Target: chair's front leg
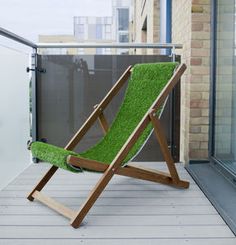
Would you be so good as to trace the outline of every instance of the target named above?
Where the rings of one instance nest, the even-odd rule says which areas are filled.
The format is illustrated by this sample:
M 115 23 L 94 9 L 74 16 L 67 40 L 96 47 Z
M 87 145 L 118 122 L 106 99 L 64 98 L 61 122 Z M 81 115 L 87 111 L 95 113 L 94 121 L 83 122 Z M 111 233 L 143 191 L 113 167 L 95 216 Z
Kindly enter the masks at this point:
M 71 221 L 71 226 L 75 228 L 78 228 L 89 211 L 94 204 L 111 179 L 113 177 L 115 170 L 113 167 L 113 163 L 104 173 L 96 185 L 91 192 L 89 196 L 75 216 Z
M 104 173 L 94 188 L 85 202 L 75 216 L 73 220 L 72 218 L 71 224 L 74 228 L 78 228 L 81 223 L 88 212 L 107 185 L 113 176 L 121 166 L 123 161 L 139 137 L 150 121 L 148 114 L 142 119 L 142 120 L 127 140 L 126 142 L 118 153 L 109 167 Z
M 58 167 L 54 166 L 52 166 L 42 178 L 30 193 L 27 197 L 28 200 L 33 201 L 34 199 L 33 195 L 36 190 L 39 191 L 41 191 L 43 188 L 51 178 L 58 169 Z

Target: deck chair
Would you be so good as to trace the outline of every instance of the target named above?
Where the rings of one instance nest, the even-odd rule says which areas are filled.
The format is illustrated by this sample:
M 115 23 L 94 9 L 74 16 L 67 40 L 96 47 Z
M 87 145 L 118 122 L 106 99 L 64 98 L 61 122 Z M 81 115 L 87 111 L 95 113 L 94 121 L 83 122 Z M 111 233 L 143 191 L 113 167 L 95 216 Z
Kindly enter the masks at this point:
M 133 67 L 129 66 L 105 97 L 97 106 L 82 126 L 65 147 L 64 149 L 48 144 L 40 142 L 35 142 L 30 145 L 33 156 L 43 161 L 49 162 L 53 165 L 29 194 L 27 198 L 31 201 L 36 199 L 68 218 L 69 218 L 73 227 L 78 228 L 85 217 L 113 176 L 116 174 L 169 185 L 181 188 L 189 188 L 189 182 L 180 179 L 177 172 L 174 161 L 170 153 L 164 133 L 158 116 L 163 105 L 168 96 L 174 87 L 179 81 L 186 68 L 185 64 L 178 65 L 178 63 L 167 63 L 138 64 Z M 79 172 L 85 170 L 95 171 L 103 173 L 98 182 L 93 189 L 84 203 L 78 211 L 71 210 L 51 198 L 44 195 L 41 191 L 59 167 L 74 172 Z M 169 173 L 132 165 L 128 163 L 138 152 L 149 136 L 153 129 L 154 131 L 169 171 Z M 105 135 L 97 144 L 86 151 L 79 154 L 72 151 L 98 118 Z M 109 103 L 129 78 L 128 85 L 124 99 L 116 116 L 110 127 L 107 122 L 103 112 Z

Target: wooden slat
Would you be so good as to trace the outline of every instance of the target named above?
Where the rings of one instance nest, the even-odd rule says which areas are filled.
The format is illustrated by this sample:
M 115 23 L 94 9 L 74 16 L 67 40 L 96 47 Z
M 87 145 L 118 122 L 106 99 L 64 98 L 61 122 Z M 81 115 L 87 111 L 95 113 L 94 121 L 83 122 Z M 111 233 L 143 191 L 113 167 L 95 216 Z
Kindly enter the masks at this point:
M 101 110 L 99 117 L 98 115 L 98 120 L 101 127 L 105 135 L 107 133 L 109 129 L 109 125 L 104 115 L 102 108 L 100 108 Z M 95 110 L 98 106 L 98 105 L 97 103 L 94 107 Z
M 170 175 L 168 173 L 157 170 L 150 169 L 138 166 L 139 167 L 132 165 L 127 165 L 127 166 L 116 169 L 115 174 L 121 175 L 144 180 L 170 185 L 178 187 L 187 188 L 189 187 L 189 183 L 185 181 L 182 181 L 178 179 L 178 182 L 174 182 Z M 85 159 L 73 156 L 68 156 L 67 161 L 69 163 L 73 165 L 74 166 L 83 168 L 91 170 L 103 172 L 106 171 L 109 167 L 110 166 L 93 160 L 91 160 Z
M 105 117 L 103 112 L 102 111 L 98 118 L 100 125 L 105 135 L 107 133 L 109 129 L 109 125 Z
M 94 160 L 85 159 L 83 158 L 70 155 L 67 158 L 67 163 L 68 163 L 76 167 L 81 167 L 79 168 L 86 169 L 100 172 L 104 172 L 107 169 L 109 165 L 104 164 Z
M 39 201 L 46 205 L 57 212 L 70 219 L 75 215 L 75 211 L 72 210 L 66 207 L 52 199 L 53 198 L 48 197 L 42 193 L 38 191 L 36 191 L 33 193 L 33 197 Z
M 164 172 L 156 170 L 144 168 L 142 167 L 136 167 L 127 165 L 126 167 L 117 169 L 116 172 L 117 174 L 126 176 L 140 179 L 154 182 L 159 183 L 165 184 L 177 187 L 186 188 L 188 188 L 189 184 L 188 182 L 180 180 L 178 182 L 174 182 L 171 176 L 168 174 Z

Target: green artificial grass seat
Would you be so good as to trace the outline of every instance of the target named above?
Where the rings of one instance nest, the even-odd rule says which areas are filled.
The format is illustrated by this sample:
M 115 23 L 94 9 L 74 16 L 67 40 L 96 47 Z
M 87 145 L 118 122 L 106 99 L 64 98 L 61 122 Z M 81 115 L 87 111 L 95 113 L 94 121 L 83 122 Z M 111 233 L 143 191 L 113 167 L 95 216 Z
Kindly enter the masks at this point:
M 31 145 L 31 151 L 33 156 L 41 160 L 42 161 L 50 163 L 60 168 L 71 171 L 72 172 L 81 172 L 81 169 L 77 168 L 75 168 L 67 164 L 66 160 L 69 155 L 77 156 L 78 154 L 72 151 L 69 151 L 59 147 L 49 144 L 41 142 L 33 142 Z
M 76 170 L 66 163 L 66 157 L 69 155 L 73 155 L 88 159 L 95 160 L 106 164 L 110 164 L 132 133 L 164 87 L 170 79 L 178 63 L 165 62 L 167 63 L 158 63 L 138 64 L 133 67 L 131 76 L 128 85 L 124 99 L 116 116 L 106 135 L 96 144 L 86 151 L 79 154 L 69 151 L 64 150 L 64 149 L 40 142 L 33 142 L 31 148 L 33 156 L 43 161 L 49 162 L 61 168 L 75 172 Z M 142 134 L 125 159 L 123 164 L 127 163 L 131 159 L 132 159 L 142 146 L 152 131 L 152 126 L 150 123 Z

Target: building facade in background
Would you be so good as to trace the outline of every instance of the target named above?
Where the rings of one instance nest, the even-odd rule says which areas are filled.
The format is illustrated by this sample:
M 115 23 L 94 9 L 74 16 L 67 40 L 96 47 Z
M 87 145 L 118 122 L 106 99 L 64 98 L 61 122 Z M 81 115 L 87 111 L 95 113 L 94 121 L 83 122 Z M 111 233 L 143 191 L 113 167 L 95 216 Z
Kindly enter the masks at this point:
M 81 16 L 78 16 L 74 17 L 74 36 L 77 42 L 82 43 L 111 43 L 115 41 L 112 31 L 113 22 L 112 17 L 106 16 L 108 17 L 97 17 Z M 88 53 L 95 54 L 102 54 L 111 53 L 111 49 L 109 48 L 101 48 L 84 50 L 83 48 L 82 48 L 78 50 L 79 55 L 80 54 Z
M 39 35 L 38 39 L 40 43 L 72 43 L 76 42 L 76 38 L 72 35 Z M 78 52 L 76 48 L 64 48 L 60 49 L 56 48 L 44 48 L 38 50 L 38 53 L 46 55 L 47 54 L 55 54 L 64 55 L 68 54 L 69 55 L 73 55 L 77 53 Z
M 74 16 L 74 36 L 78 42 L 87 43 L 129 43 L 129 28 L 130 18 L 131 4 L 131 0 L 112 0 L 112 16 L 99 17 L 83 16 Z M 127 50 L 112 50 L 109 48 L 99 48 L 95 50 L 90 49 L 91 53 L 101 54 L 118 53 L 118 54 L 127 52 Z M 82 48 L 79 53 L 85 53 L 83 52 L 89 53 Z
M 131 28 L 132 28 L 132 41 L 136 43 L 159 43 L 160 41 L 160 1 L 158 0 L 152 0 L 142 1 L 134 0 L 133 5 L 133 18 L 132 22 L 133 24 Z M 136 53 L 153 53 L 153 50 L 137 50 Z
M 132 11 L 131 6 L 131 1 L 129 0 L 113 0 L 112 9 L 112 13 L 113 25 L 112 27 L 114 39 L 118 42 L 122 42 L 121 43 L 125 42 L 129 42 L 129 27 L 131 12 Z
M 108 43 L 106 44 L 115 43 L 129 43 L 130 31 L 129 27 L 132 9 L 131 4 L 133 0 L 112 0 L 112 16 L 105 16 L 101 17 L 91 16 L 74 16 L 73 23 L 73 28 L 74 32 L 73 35 L 39 35 L 39 42 L 48 43 L 99 43 Z M 81 48 L 77 49 L 66 48 L 62 49 L 48 49 L 38 50 L 44 54 L 119 54 L 126 53 L 129 51 L 126 49 L 96 48 L 91 48 L 87 49 Z

